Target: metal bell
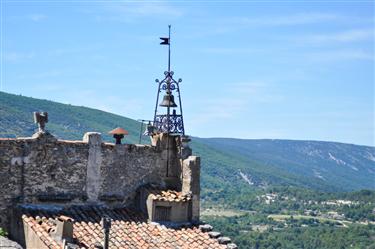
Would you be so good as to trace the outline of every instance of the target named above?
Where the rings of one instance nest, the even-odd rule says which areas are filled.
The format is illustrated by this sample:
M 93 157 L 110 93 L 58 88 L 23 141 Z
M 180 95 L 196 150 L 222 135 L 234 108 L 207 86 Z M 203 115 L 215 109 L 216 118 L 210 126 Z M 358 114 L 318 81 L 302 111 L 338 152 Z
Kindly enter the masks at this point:
M 174 101 L 174 96 L 169 92 L 168 91 L 166 95 L 164 95 L 163 100 L 160 104 L 159 106 L 166 107 L 177 107 L 176 103 Z

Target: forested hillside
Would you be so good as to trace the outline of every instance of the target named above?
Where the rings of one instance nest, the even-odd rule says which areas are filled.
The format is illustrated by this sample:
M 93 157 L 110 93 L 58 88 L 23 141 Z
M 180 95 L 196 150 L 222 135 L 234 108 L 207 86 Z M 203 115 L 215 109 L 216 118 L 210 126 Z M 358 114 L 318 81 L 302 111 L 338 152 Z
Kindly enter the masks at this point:
M 193 137 L 192 145 L 194 153 L 202 157 L 201 190 L 201 198 L 202 220 L 210 223 L 218 230 L 229 236 L 242 248 L 254 249 L 273 248 L 325 248 L 329 249 L 356 248 L 375 248 L 374 240 L 375 236 L 375 148 L 371 147 L 329 142 L 280 140 L 248 140 L 224 138 L 201 138 Z M 64 139 L 81 139 L 84 133 L 90 131 L 102 132 L 104 140 L 113 141 L 107 132 L 119 126 L 128 130 L 130 135 L 126 137 L 126 143 L 137 143 L 139 139 L 140 123 L 132 119 L 94 109 L 57 103 L 52 101 L 43 100 L 0 92 L 0 137 L 30 136 L 37 130 L 32 118 L 32 111 L 48 111 L 49 117 L 48 130 L 57 137 Z M 145 136 L 142 143 L 146 143 L 150 140 Z M 362 190 L 358 192 L 344 192 L 353 190 Z
M 257 140 L 222 138 L 194 138 L 196 152 L 202 153 L 202 159 L 209 170 L 218 177 L 225 176 L 235 182 L 242 181 L 254 186 L 281 185 L 290 185 L 310 188 L 323 191 L 346 191 L 366 188 L 375 189 L 375 147 L 330 142 L 312 141 L 277 140 Z
M 49 122 L 46 127 L 51 133 L 60 138 L 67 139 L 81 139 L 86 131 L 97 131 L 102 133 L 105 140 L 112 141 L 112 139 L 108 134 L 109 131 L 119 126 L 124 127 L 129 131 L 128 142 L 134 143 L 138 141 L 140 125 L 137 121 L 124 117 L 110 113 L 90 108 L 63 104 L 47 100 L 43 100 L 0 92 L 0 137 L 30 136 L 36 131 L 36 126 L 33 122 L 33 111 L 45 111 L 49 113 Z
M 344 191 L 364 189 L 375 189 L 375 148 L 371 147 L 329 142 L 278 140 L 251 140 L 215 138 L 194 138 L 192 144 L 194 152 L 202 157 L 202 186 L 205 193 L 214 190 L 236 188 L 240 186 L 251 186 L 266 187 L 270 185 L 278 185 L 304 187 L 324 191 Z M 102 132 L 104 140 L 113 141 L 107 132 L 119 126 L 123 127 L 129 131 L 126 142 L 135 143 L 139 142 L 140 123 L 132 119 L 106 112 L 85 107 L 68 105 L 46 100 L 43 100 L 0 92 L 0 137 L 30 136 L 35 132 L 36 126 L 33 122 L 32 111 L 48 111 L 49 117 L 48 130 L 56 136 L 65 139 L 82 139 L 83 134 L 88 131 Z M 148 143 L 149 139 L 143 136 L 142 143 Z

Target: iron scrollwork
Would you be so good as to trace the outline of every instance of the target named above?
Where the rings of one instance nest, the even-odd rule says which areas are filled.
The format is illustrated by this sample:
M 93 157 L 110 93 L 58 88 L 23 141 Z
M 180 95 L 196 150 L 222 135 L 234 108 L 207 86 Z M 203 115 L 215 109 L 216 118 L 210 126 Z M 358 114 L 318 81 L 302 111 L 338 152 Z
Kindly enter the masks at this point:
M 166 77 L 160 82 L 159 81 L 157 78 L 156 82 L 159 83 L 160 83 L 160 89 L 164 90 L 165 91 L 169 89 L 171 91 L 178 90 L 178 84 L 182 82 L 182 79 L 180 79 L 177 81 L 173 79 L 173 75 L 174 73 L 172 70 L 171 72 L 165 71 L 164 73 Z
M 168 133 L 183 134 L 184 134 L 184 130 L 183 121 L 182 115 L 169 115 L 169 122 L 168 119 L 168 115 L 156 115 L 155 121 L 155 125 L 159 131 Z
M 169 90 L 173 91 L 177 88 L 176 83 L 172 82 L 170 83 L 169 84 Z M 163 82 L 161 85 L 162 90 L 167 90 L 168 88 L 168 84 L 167 82 Z

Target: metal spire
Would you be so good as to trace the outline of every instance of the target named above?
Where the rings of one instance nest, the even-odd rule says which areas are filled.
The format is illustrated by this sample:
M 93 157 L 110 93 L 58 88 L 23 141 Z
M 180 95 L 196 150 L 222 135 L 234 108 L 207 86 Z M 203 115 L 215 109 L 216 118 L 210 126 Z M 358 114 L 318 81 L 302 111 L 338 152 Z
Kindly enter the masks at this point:
M 171 55 L 170 44 L 171 39 L 170 41 L 171 29 L 171 25 L 168 25 L 169 30 L 168 43 L 168 72 L 170 72 L 170 60 L 171 56 L 169 55 Z
M 182 112 L 182 104 L 179 85 L 182 81 L 180 78 L 177 82 L 173 77 L 174 73 L 171 69 L 171 51 L 170 47 L 171 29 L 171 25 L 168 25 L 168 37 L 159 37 L 163 41 L 159 44 L 164 45 L 168 45 L 168 71 L 164 72 L 165 77 L 162 81 L 156 80 L 156 83 L 158 83 L 158 91 L 156 101 L 155 111 L 154 118 L 154 125 L 159 132 L 164 132 L 170 134 L 185 134 Z M 166 114 L 160 115 L 158 113 L 158 106 L 166 107 Z M 159 106 L 159 95 L 162 90 L 166 91 L 162 102 Z M 174 101 L 174 97 L 173 92 L 177 93 L 179 107 Z

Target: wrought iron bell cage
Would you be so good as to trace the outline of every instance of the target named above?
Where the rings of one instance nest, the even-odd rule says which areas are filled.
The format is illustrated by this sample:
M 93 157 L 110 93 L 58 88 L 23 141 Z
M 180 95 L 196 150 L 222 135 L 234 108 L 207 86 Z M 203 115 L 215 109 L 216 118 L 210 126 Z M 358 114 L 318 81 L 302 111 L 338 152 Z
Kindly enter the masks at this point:
M 157 131 L 165 133 L 185 135 L 184 125 L 183 120 L 182 105 L 180 89 L 179 84 L 183 81 L 179 78 L 177 82 L 173 77 L 174 73 L 173 71 L 164 71 L 165 78 L 160 82 L 157 78 L 155 83 L 158 83 L 158 89 L 156 101 L 154 120 L 154 125 Z M 162 102 L 159 105 L 160 93 L 165 92 Z M 165 112 L 159 113 L 159 107 L 167 108 Z M 175 102 L 175 94 L 178 100 L 178 103 Z

